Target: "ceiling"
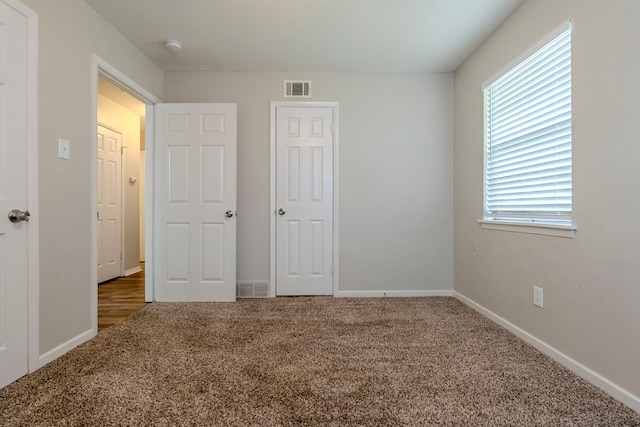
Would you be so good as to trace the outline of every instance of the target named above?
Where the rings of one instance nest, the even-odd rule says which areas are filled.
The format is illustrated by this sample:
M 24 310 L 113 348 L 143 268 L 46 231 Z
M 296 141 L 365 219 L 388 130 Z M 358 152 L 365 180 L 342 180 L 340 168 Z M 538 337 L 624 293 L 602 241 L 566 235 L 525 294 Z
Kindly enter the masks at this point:
M 84 0 L 161 68 L 165 70 L 295 71 L 448 72 L 456 69 L 462 62 L 523 0 Z M 164 39 L 178 39 L 185 47 L 175 55 L 162 48 Z

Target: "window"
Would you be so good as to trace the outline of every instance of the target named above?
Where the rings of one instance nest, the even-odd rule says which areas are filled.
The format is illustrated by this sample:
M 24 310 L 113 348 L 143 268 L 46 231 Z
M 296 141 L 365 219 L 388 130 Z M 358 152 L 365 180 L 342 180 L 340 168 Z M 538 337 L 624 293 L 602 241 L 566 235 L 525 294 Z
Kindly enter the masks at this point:
M 572 213 L 572 117 L 571 94 L 571 29 L 569 23 L 545 40 L 552 40 L 483 87 L 484 103 L 484 141 L 485 157 L 484 180 L 484 222 L 502 222 L 559 226 L 570 226 Z

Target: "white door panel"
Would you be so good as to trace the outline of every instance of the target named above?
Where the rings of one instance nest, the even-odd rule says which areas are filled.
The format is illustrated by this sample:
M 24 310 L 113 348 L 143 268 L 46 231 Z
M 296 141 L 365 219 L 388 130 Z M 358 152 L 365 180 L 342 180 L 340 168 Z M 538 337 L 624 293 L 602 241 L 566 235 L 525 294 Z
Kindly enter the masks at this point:
M 0 121 L 2 130 L 0 134 L 0 388 L 27 373 L 28 369 L 28 240 L 29 226 L 28 222 L 11 223 L 7 215 L 14 209 L 22 211 L 27 210 L 27 85 L 27 18 L 3 2 L 0 2 L 0 27 L 2 28 L 0 40 Z
M 237 159 L 236 134 L 236 104 L 156 104 L 156 123 L 158 130 L 156 134 L 155 185 L 155 299 L 159 301 L 234 301 L 236 294 L 236 166 Z
M 97 270 L 99 283 L 118 277 L 122 275 L 122 142 L 122 134 L 103 126 L 98 126 L 97 141 L 97 204 L 98 216 L 97 220 L 98 258 Z
M 276 295 L 331 295 L 333 291 L 332 264 L 333 208 L 332 200 L 333 148 L 333 109 L 325 107 L 278 107 L 276 111 L 276 204 L 278 211 L 276 226 Z

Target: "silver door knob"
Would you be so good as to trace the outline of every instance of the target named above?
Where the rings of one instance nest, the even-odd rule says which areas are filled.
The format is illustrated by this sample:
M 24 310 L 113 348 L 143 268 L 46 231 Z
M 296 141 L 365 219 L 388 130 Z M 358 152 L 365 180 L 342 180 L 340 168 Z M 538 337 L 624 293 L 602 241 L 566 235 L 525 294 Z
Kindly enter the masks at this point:
M 30 213 L 27 211 L 22 211 L 14 209 L 9 212 L 8 216 L 9 220 L 13 223 L 17 223 L 23 221 L 28 222 L 30 218 Z
M 283 215 L 287 212 L 282 208 L 281 208 L 276 212 L 280 215 Z
M 230 210 L 228 210 L 225 212 L 225 216 L 228 218 L 230 218 L 234 216 L 234 212 Z

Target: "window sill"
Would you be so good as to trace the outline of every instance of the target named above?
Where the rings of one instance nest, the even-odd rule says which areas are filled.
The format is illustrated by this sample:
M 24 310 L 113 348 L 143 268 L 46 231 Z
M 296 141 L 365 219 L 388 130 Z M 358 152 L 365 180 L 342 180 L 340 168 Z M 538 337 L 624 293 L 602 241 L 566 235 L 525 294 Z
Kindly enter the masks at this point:
M 578 229 L 573 225 L 546 224 L 540 223 L 531 223 L 491 220 L 477 220 L 481 228 L 483 229 L 533 234 L 550 236 L 554 237 L 571 238 L 575 238 L 575 234 Z

